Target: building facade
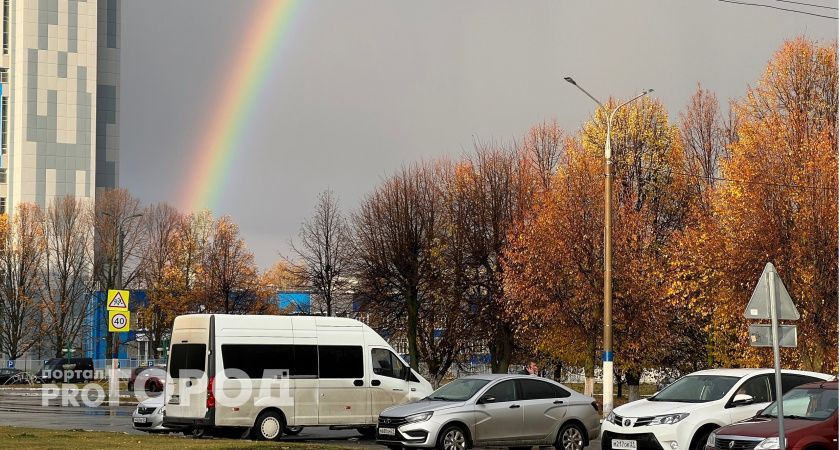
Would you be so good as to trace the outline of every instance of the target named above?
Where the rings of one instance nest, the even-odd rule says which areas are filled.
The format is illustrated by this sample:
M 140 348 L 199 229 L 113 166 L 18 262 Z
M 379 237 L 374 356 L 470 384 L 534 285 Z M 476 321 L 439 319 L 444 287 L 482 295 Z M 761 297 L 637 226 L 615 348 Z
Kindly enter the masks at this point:
M 94 201 L 97 188 L 117 187 L 118 181 L 119 140 L 120 34 L 120 0 L 2 0 L 2 54 L 0 58 L 0 82 L 2 86 L 2 103 L 0 107 L 2 130 L 0 169 L 0 209 L 13 214 L 15 206 L 24 202 L 35 203 L 46 209 L 55 198 L 70 195 Z

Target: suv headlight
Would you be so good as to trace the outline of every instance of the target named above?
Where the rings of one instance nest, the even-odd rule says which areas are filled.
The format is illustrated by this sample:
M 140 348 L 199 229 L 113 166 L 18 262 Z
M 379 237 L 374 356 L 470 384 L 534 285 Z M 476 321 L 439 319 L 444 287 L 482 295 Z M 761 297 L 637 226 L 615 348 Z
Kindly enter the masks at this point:
M 709 434 L 706 444 L 706 446 L 713 447 L 715 446 L 716 434 L 714 431 Z
M 612 423 L 614 423 L 615 417 L 615 415 L 613 411 L 610 411 L 606 417 L 605 420 L 605 422 Z
M 680 413 L 676 414 L 672 414 L 664 415 L 657 416 L 653 418 L 649 425 L 674 424 L 686 418 L 690 414 L 686 413 Z
M 779 437 L 770 437 L 761 441 L 754 449 L 757 450 L 774 450 L 779 449 Z
M 405 419 L 407 423 L 423 422 L 429 420 L 432 416 L 434 412 L 422 412 L 424 413 L 419 413 L 407 416 Z

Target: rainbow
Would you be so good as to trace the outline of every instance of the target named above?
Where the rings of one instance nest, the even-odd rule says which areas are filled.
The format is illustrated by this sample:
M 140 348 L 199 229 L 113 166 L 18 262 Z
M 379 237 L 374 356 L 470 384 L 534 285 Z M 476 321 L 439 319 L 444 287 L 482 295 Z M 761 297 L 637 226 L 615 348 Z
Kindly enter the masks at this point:
M 273 61 L 280 52 L 279 48 L 290 27 L 291 20 L 301 0 L 261 0 L 251 15 L 249 30 L 243 38 L 235 62 L 227 67 L 233 68 L 232 75 L 224 80 L 222 92 L 218 102 L 206 121 L 199 128 L 202 134 L 194 151 L 193 171 L 187 178 L 180 204 L 188 212 L 214 208 L 226 182 L 228 173 L 259 98 L 259 93 L 269 77 Z

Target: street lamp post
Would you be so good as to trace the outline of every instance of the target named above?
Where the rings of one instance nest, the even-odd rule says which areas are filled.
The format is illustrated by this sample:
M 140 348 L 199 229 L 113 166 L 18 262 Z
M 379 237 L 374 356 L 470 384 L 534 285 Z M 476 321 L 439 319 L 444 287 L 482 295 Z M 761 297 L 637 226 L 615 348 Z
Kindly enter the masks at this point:
M 611 125 L 615 113 L 623 107 L 636 100 L 652 92 L 654 89 L 649 89 L 609 111 L 607 132 L 604 150 L 605 166 L 604 229 L 604 310 L 603 319 L 604 323 L 603 338 L 602 371 L 603 385 L 603 413 L 605 417 L 613 410 L 613 361 L 614 357 L 613 350 L 612 327 L 612 244 L 611 240 L 612 220 L 612 213 L 611 209 L 613 172 L 611 146 Z M 599 107 L 607 111 L 607 107 L 575 82 L 572 77 L 565 77 L 564 80 L 575 86 L 596 103 Z
M 133 214 L 133 215 L 125 217 L 117 222 L 117 266 L 118 268 L 116 276 L 114 289 L 119 290 L 123 289 L 123 281 L 122 277 L 123 273 L 124 257 L 124 243 L 125 235 L 123 228 L 126 222 L 132 219 L 137 218 L 142 216 L 142 214 Z M 118 401 L 118 389 L 119 385 L 118 376 L 118 363 L 119 341 L 118 333 L 112 333 L 111 354 L 112 354 L 111 377 L 109 395 L 109 404 L 116 405 Z M 102 214 L 116 220 L 115 216 L 106 211 Z

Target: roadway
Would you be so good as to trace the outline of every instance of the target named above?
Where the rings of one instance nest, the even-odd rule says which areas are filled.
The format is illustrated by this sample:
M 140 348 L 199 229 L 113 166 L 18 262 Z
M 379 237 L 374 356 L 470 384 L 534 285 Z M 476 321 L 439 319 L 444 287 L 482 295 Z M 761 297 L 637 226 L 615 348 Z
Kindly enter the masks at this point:
M 136 406 L 126 405 L 111 407 L 107 406 L 89 407 L 80 403 L 79 406 L 63 405 L 59 399 L 50 399 L 44 406 L 40 392 L 33 390 L 9 389 L 0 389 L 0 426 L 12 426 L 66 430 L 79 430 L 117 432 L 132 434 L 144 434 L 131 426 L 131 414 Z M 284 441 L 311 442 L 320 444 L 367 448 L 385 449 L 372 440 L 363 438 L 354 430 L 332 430 L 322 427 L 311 427 L 303 430 L 299 435 L 284 437 Z M 593 441 L 586 449 L 600 449 L 600 441 Z

